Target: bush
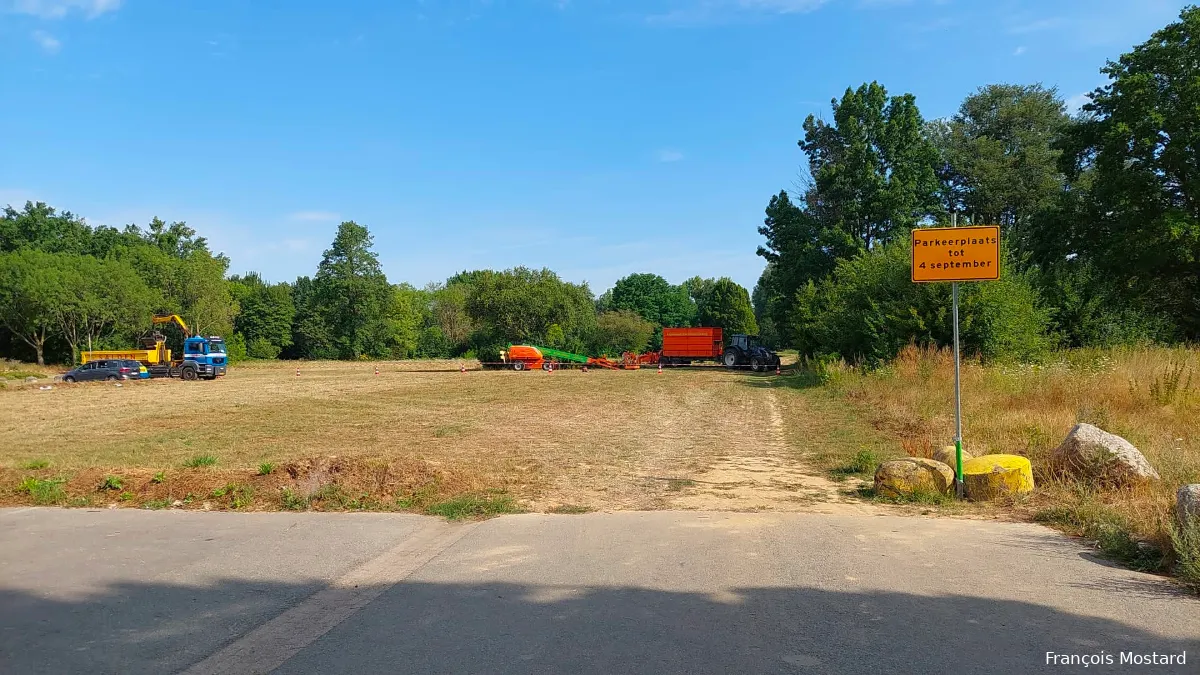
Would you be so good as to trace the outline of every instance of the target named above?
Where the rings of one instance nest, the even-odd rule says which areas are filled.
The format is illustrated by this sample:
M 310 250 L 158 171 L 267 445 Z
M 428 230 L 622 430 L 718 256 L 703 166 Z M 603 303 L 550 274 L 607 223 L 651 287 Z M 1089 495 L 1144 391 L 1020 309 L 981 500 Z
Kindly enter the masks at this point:
M 283 349 L 264 338 L 257 338 L 250 341 L 245 347 L 246 355 L 251 358 L 272 360 L 278 357 Z
M 848 359 L 876 364 L 892 359 L 908 344 L 943 346 L 953 344 L 951 284 L 916 284 L 911 281 L 911 244 L 904 239 L 840 262 L 832 275 L 818 284 L 810 283 L 799 290 L 795 297 L 789 328 L 802 353 L 809 355 L 838 354 Z M 1044 356 L 1054 345 L 1049 333 L 1049 312 L 1038 304 L 1038 296 L 1027 277 L 1006 266 L 999 281 L 960 284 L 960 335 L 965 353 L 977 353 L 985 358 L 1033 360 Z
M 226 351 L 228 360 L 231 364 L 240 362 L 245 360 L 247 356 L 247 350 L 245 338 L 241 333 L 234 333 L 229 340 L 226 341 Z
M 640 353 L 647 347 L 655 333 L 655 325 L 641 318 L 637 313 L 629 310 L 606 311 L 598 316 L 586 350 L 592 355 L 605 355 L 616 357 L 627 351 Z

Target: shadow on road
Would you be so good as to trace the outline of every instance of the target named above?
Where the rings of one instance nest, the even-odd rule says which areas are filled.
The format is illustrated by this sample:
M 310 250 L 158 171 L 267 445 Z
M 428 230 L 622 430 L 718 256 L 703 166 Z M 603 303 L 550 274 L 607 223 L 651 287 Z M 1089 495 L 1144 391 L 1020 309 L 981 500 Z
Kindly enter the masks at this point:
M 1130 652 L 1189 653 L 1186 666 L 1150 668 L 1155 672 L 1197 672 L 1200 640 L 1165 640 L 1116 621 L 1061 612 L 1031 602 L 995 601 L 950 594 L 940 597 L 874 592 L 845 592 L 800 588 L 744 588 L 714 595 L 631 588 L 539 586 L 504 583 L 454 584 L 414 582 L 397 585 L 297 654 L 277 672 L 544 673 L 942 673 L 1013 673 L 1064 672 L 1046 664 L 1046 652 L 1085 654 Z M 5 589 L 0 595 L 0 671 L 24 673 L 160 673 L 176 671 L 195 663 L 312 592 L 312 587 L 230 580 L 207 586 L 132 584 L 112 586 L 97 594 L 63 601 Z

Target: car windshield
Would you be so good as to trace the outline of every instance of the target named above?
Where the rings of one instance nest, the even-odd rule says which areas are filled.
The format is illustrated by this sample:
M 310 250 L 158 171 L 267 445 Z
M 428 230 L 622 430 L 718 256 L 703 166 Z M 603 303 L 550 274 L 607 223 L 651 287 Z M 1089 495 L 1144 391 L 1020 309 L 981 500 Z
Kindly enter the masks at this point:
M 217 340 L 210 340 L 209 345 L 209 353 L 225 353 L 225 347 L 223 341 Z

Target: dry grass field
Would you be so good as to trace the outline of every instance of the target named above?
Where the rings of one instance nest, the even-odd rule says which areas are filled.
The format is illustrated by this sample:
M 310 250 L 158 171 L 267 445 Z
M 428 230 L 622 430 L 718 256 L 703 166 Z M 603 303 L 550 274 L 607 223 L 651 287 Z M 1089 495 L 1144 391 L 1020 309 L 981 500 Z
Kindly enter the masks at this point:
M 8 387 L 0 393 L 0 455 L 9 501 L 162 507 L 179 501 L 189 507 L 225 508 L 423 508 L 453 500 L 476 500 L 475 506 L 567 511 L 674 508 L 795 509 L 842 500 L 833 484 L 808 470 L 801 451 L 786 444 L 784 416 L 813 417 L 802 411 L 781 409 L 773 388 L 760 386 L 770 378 L 716 369 L 562 372 L 458 371 L 458 362 L 317 363 L 282 363 L 242 364 L 218 382 L 149 381 L 69 385 Z
M 1050 364 L 1017 366 L 964 364 L 962 380 L 965 449 L 976 455 L 1011 452 L 1031 458 L 1038 487 L 1031 499 L 1015 504 L 1018 512 L 1098 541 L 1102 549 L 1137 566 L 1160 570 L 1171 564 L 1171 533 L 1176 489 L 1183 484 L 1200 482 L 1200 391 L 1200 354 L 1190 349 L 1149 348 L 1132 350 L 1082 350 L 1062 353 Z M 843 367 L 826 371 L 824 387 L 809 396 L 811 404 L 821 397 L 854 406 L 884 438 L 883 451 L 897 443 L 908 455 L 929 457 L 935 448 L 953 442 L 953 365 L 951 352 L 910 349 L 886 367 L 867 374 Z M 1134 489 L 1106 490 L 1054 477 L 1047 471 L 1047 459 L 1076 422 L 1088 422 L 1126 438 L 1141 450 L 1163 479 Z

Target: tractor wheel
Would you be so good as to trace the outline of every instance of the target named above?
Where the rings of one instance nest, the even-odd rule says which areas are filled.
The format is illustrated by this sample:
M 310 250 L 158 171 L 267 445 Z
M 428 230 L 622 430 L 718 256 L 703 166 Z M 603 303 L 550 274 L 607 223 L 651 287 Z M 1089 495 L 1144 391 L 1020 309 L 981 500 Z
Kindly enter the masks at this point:
M 731 348 L 725 352 L 723 362 L 726 367 L 732 368 L 738 365 L 739 357 L 738 350 Z
M 753 372 L 759 372 L 764 369 L 758 357 L 752 357 L 750 362 L 751 368 Z
M 526 364 L 522 361 L 517 361 L 512 366 L 514 371 L 522 371 L 526 369 Z
M 197 374 L 194 368 L 190 367 L 184 367 L 181 372 L 181 376 L 183 380 L 188 381 L 193 381 L 197 379 Z
M 72 376 L 66 376 L 63 378 L 63 382 L 68 383 L 74 383 L 76 382 L 76 378 Z

